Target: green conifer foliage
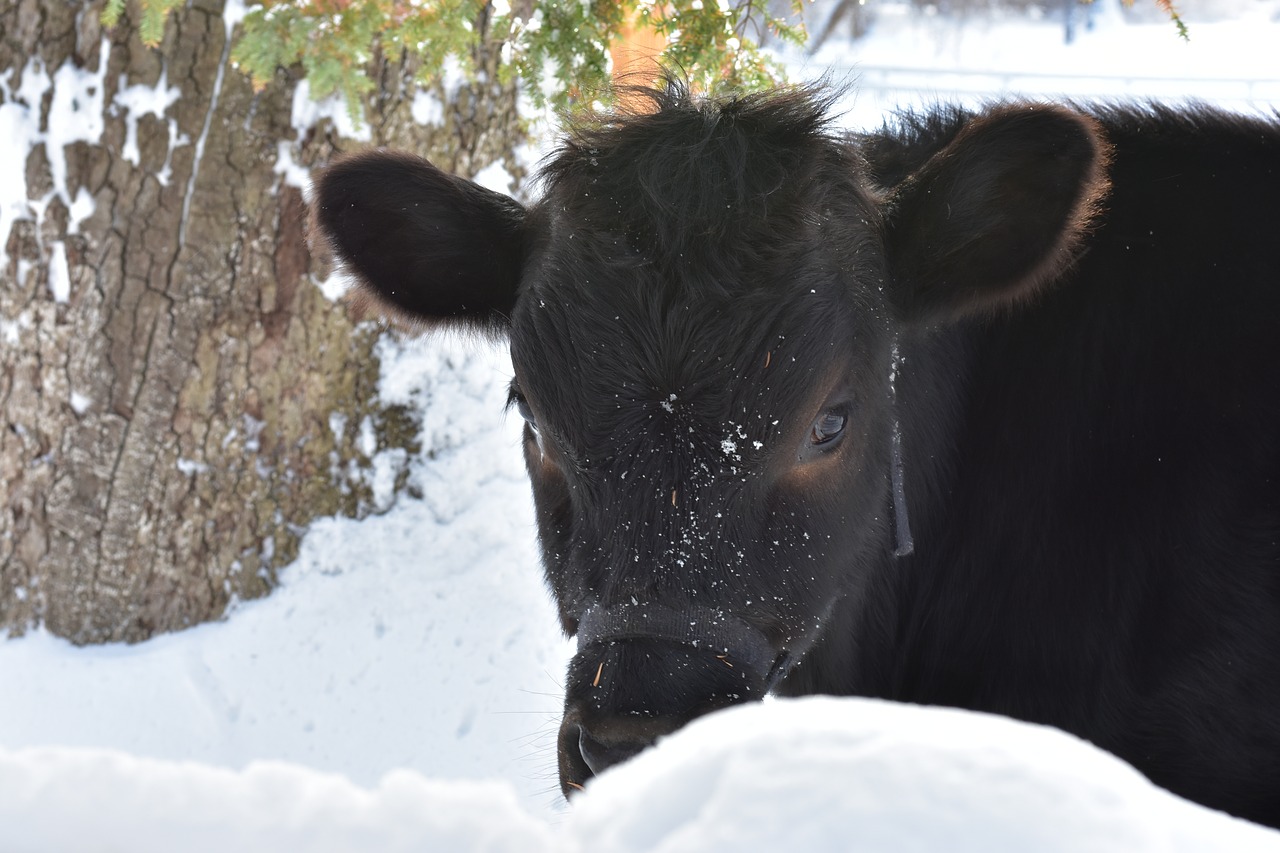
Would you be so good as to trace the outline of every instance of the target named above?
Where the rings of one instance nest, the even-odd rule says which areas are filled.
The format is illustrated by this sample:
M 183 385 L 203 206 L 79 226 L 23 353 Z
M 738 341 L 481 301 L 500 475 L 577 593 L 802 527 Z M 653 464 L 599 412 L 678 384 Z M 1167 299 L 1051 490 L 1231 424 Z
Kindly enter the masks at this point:
M 611 69 L 608 47 L 628 19 L 653 29 L 667 39 L 663 62 L 685 75 L 694 86 L 712 92 L 728 87 L 754 89 L 784 80 L 782 67 L 759 48 L 764 33 L 801 45 L 806 36 L 799 14 L 804 0 L 792 0 L 792 17 L 775 17 L 763 0 L 516 0 L 516 7 L 508 0 L 251 0 L 242 32 L 231 59 L 260 86 L 266 86 L 280 66 L 302 65 L 315 98 L 342 92 L 354 117 L 359 117 L 362 97 L 375 86 L 364 72 L 375 50 L 392 57 L 404 52 L 419 58 L 419 76 L 425 81 L 440 77 L 451 65 L 469 74 L 473 46 L 482 38 L 499 44 L 502 54 L 501 75 L 521 78 L 535 104 L 569 108 L 604 98 Z M 109 0 L 102 17 L 107 26 L 115 25 L 128 1 L 141 7 L 143 39 L 150 44 L 159 43 L 166 14 L 184 0 Z

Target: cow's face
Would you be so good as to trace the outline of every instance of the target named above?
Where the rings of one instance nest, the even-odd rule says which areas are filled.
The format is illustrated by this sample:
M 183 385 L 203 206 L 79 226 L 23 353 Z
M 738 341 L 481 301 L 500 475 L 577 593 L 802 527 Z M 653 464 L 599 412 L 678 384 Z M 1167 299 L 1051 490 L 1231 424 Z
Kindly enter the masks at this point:
M 561 779 L 570 787 L 696 716 L 731 703 L 760 697 L 815 640 L 830 609 L 862 579 L 859 557 L 883 541 L 891 426 L 891 329 L 885 308 L 852 280 L 837 248 L 851 241 L 824 234 L 825 223 L 805 223 L 801 233 L 779 234 L 770 250 L 673 266 L 606 233 L 556 223 L 529 265 L 512 318 L 513 405 L 525 419 L 524 454 L 533 485 L 546 572 L 568 634 L 579 633 L 579 650 L 570 668 L 560 745 Z
M 658 113 L 579 132 L 547 168 L 545 200 L 530 210 L 402 155 L 370 154 L 335 165 L 319 183 L 315 223 L 370 296 L 419 321 L 459 323 L 510 335 L 513 364 L 512 405 L 525 418 L 524 452 L 534 491 L 545 570 L 566 630 L 580 641 L 568 674 L 559 755 L 564 792 L 700 714 L 763 695 L 819 641 L 831 612 L 859 600 L 875 556 L 892 549 L 890 482 L 895 413 L 892 384 L 896 336 L 1022 299 L 1064 263 L 1103 187 L 1103 150 L 1088 119 L 1056 108 L 1009 107 L 978 118 L 896 188 L 872 187 L 856 151 L 824 133 L 821 99 L 803 92 L 707 107 L 674 90 L 660 97 Z

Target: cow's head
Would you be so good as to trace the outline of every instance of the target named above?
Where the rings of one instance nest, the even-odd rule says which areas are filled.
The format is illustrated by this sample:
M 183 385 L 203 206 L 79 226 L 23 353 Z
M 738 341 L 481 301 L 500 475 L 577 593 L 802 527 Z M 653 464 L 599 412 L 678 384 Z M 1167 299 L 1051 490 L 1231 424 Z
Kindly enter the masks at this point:
M 314 208 L 315 226 L 369 297 L 419 324 L 461 326 L 509 337 L 514 368 L 510 403 L 525 418 L 524 455 L 533 486 L 546 577 L 558 603 L 563 628 L 580 642 L 568 673 L 559 754 L 565 792 L 699 714 L 764 695 L 820 639 L 832 611 L 857 601 L 875 558 L 892 549 L 893 353 L 900 331 L 940 325 L 1025 298 L 1066 263 L 1103 188 L 1104 149 L 1090 120 L 1065 109 L 1025 105 L 1002 107 L 976 117 L 892 187 L 877 186 L 858 147 L 827 131 L 824 96 L 806 89 L 701 104 L 675 85 L 655 94 L 656 112 L 580 125 L 544 168 L 542 201 L 527 208 L 408 155 L 374 151 L 341 161 L 321 176 Z

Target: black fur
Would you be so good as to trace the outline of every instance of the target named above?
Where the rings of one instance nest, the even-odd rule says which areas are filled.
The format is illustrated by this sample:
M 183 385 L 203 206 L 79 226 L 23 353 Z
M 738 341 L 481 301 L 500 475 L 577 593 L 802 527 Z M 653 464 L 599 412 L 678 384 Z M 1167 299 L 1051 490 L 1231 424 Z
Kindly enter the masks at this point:
M 414 323 L 463 322 L 484 332 L 504 333 L 516 293 L 522 257 L 520 228 L 524 210 L 514 200 L 442 171 L 419 157 L 380 149 L 343 160 L 323 173 L 312 209 L 311 232 L 320 234 L 330 250 L 362 284 L 362 296 Z
M 515 373 L 511 399 L 529 420 L 525 443 L 547 576 L 569 634 L 586 611 L 633 615 L 583 644 L 569 669 L 560 747 L 564 791 L 699 714 L 762 695 L 779 675 L 781 694 L 852 694 L 978 709 L 1058 726 L 1114 752 L 1175 793 L 1272 825 L 1280 825 L 1280 253 L 1280 124 L 1212 111 L 1005 104 L 974 113 L 945 108 L 851 139 L 829 131 L 824 94 L 805 89 L 704 104 L 674 85 L 652 95 L 657 112 L 583 123 L 545 168 L 542 201 L 527 210 L 448 181 L 421 161 L 363 158 L 364 181 L 341 164 L 320 181 L 318 226 L 371 290 L 421 321 L 509 329 Z M 646 610 L 736 625 L 725 637 L 757 630 L 777 656 L 773 667 L 733 666 L 734 650 L 684 642 L 672 628 L 636 639 Z M 914 554 L 897 557 L 892 476 L 894 430 L 899 431 Z M 400 217 L 409 200 L 431 217 Z

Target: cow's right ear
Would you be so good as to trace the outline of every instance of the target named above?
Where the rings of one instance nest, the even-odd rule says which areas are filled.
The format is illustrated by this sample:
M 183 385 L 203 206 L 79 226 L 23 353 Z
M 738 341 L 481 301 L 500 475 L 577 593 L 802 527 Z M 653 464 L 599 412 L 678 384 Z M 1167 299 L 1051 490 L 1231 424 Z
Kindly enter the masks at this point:
M 426 326 L 453 325 L 494 334 L 505 334 L 515 300 L 523 256 L 522 226 L 526 212 L 515 200 L 440 170 L 424 159 L 412 155 L 382 150 L 347 157 L 325 170 L 317 179 L 311 214 L 312 239 L 328 245 L 338 262 L 357 280 L 361 295 L 413 323 Z
M 998 107 L 971 118 L 954 139 L 895 189 L 887 204 L 886 247 L 892 279 L 890 296 L 901 320 L 930 323 L 1006 308 L 1034 295 L 1075 259 L 1077 249 L 1089 231 L 1108 187 L 1109 148 L 1095 119 L 1069 109 L 1046 105 L 1024 104 Z

